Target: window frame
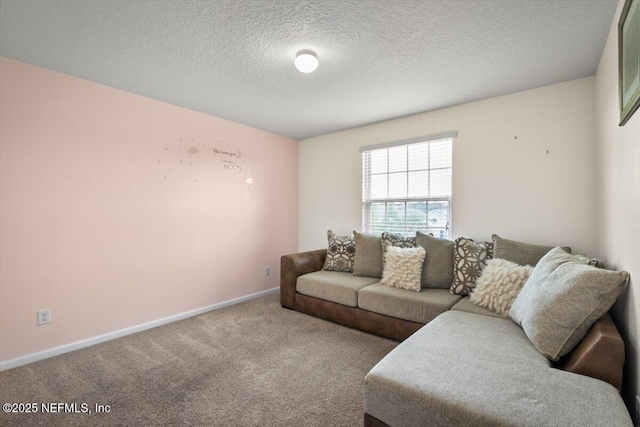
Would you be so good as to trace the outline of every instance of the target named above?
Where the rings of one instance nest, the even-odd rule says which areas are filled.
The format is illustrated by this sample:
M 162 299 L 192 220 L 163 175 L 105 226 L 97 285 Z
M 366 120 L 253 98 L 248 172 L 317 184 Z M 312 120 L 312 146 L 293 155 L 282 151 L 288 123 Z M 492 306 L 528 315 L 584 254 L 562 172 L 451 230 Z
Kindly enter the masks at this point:
M 448 213 L 447 224 L 444 230 L 448 233 L 443 238 L 452 238 L 453 232 L 453 223 L 452 219 L 453 205 L 453 142 L 457 135 L 457 131 L 449 131 L 403 140 L 360 147 L 362 173 L 361 198 L 362 231 L 371 234 L 372 228 L 368 221 L 371 214 L 373 204 L 385 203 L 385 218 L 387 218 L 388 203 L 404 203 L 405 227 L 404 232 L 400 233 L 409 237 L 406 227 L 407 209 L 407 203 L 423 202 L 427 204 L 426 209 L 428 222 L 428 202 L 448 202 Z M 389 166 L 384 174 L 387 176 L 387 198 L 371 198 L 371 155 L 366 156 L 367 152 L 377 150 L 423 143 L 429 143 L 447 139 L 451 139 L 451 190 L 449 196 L 403 197 L 388 197 L 389 175 L 396 172 L 389 172 Z M 435 226 L 431 231 L 427 222 L 425 233 L 443 229 Z M 450 168 L 429 168 L 425 171 L 448 169 Z M 408 158 L 407 161 L 407 181 L 409 177 L 409 172 L 414 171 L 408 169 Z M 442 238 L 440 235 L 435 237 Z

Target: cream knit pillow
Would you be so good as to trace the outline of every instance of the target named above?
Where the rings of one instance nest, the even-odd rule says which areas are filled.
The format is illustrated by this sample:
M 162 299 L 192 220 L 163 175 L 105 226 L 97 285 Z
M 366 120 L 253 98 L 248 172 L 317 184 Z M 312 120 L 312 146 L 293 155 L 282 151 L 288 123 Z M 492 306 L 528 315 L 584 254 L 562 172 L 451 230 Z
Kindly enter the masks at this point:
M 380 284 L 419 292 L 421 288 L 421 284 L 422 268 L 426 253 L 425 249 L 421 247 L 409 248 L 404 248 L 392 246 L 387 246 L 386 251 L 386 260 Z
M 480 277 L 476 282 L 476 286 L 470 297 L 470 301 L 478 305 L 489 309 L 507 317 L 511 307 L 534 268 L 528 265 L 520 265 L 505 259 L 491 259 L 483 269 Z

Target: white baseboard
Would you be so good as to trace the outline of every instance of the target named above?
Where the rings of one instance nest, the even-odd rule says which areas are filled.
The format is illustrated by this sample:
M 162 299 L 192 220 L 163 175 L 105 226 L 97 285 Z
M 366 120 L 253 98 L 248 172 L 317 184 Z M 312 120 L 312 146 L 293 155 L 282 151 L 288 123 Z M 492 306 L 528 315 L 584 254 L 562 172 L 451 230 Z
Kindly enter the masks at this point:
M 163 318 L 142 324 L 122 329 L 116 331 L 53 348 L 0 362 L 0 371 L 6 370 L 38 361 L 76 350 L 101 343 L 118 338 L 153 328 L 169 323 L 177 321 L 236 304 L 270 294 L 277 293 L 279 288 L 271 289 L 236 298 L 226 301 L 190 311 Z

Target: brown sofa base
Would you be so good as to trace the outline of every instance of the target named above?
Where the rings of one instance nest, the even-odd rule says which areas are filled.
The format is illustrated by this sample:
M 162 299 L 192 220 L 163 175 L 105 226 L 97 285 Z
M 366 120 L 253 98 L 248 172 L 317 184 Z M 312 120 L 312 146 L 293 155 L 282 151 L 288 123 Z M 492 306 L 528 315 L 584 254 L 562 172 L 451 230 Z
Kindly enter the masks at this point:
M 625 356 L 624 342 L 608 312 L 596 322 L 585 337 L 571 353 L 561 360 L 558 367 L 564 370 L 600 379 L 613 385 L 621 391 Z M 603 366 L 610 367 L 603 370 Z
M 355 307 L 351 307 L 305 295 L 295 292 L 295 303 L 293 309 L 297 311 L 347 326 L 365 331 L 385 337 L 394 339 L 399 341 L 403 341 L 419 329 L 425 325 L 423 324 L 409 321 L 388 316 L 372 312 Z
M 367 413 L 365 413 L 364 416 L 364 427 L 390 427 L 389 425 L 383 422 Z
M 401 341 L 407 338 L 423 326 L 422 324 L 383 315 L 354 307 L 350 307 L 301 294 L 296 291 L 297 278 L 304 274 L 321 270 L 325 260 L 326 250 L 318 250 L 281 256 L 281 271 L 280 296 L 281 306 L 364 331 Z M 625 353 L 623 340 L 608 314 L 598 320 L 575 349 L 555 366 L 566 371 L 593 377 L 609 383 L 619 390 L 621 389 Z
M 330 321 L 353 328 L 357 328 L 356 313 L 358 309 L 354 307 L 350 307 L 295 292 L 295 301 L 294 310 Z

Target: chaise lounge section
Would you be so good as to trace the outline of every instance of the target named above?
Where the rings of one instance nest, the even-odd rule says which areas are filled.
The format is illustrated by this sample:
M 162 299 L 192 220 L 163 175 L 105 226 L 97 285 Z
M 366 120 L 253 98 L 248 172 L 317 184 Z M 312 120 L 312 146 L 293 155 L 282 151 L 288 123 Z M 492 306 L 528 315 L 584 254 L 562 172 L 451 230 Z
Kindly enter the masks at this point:
M 554 368 L 549 360 L 534 348 L 521 328 L 510 320 L 457 311 L 450 311 L 442 314 L 397 347 L 369 372 L 364 381 L 365 426 L 392 426 L 396 427 L 427 426 L 628 426 L 632 425 L 628 412 L 616 388 L 604 381 Z

